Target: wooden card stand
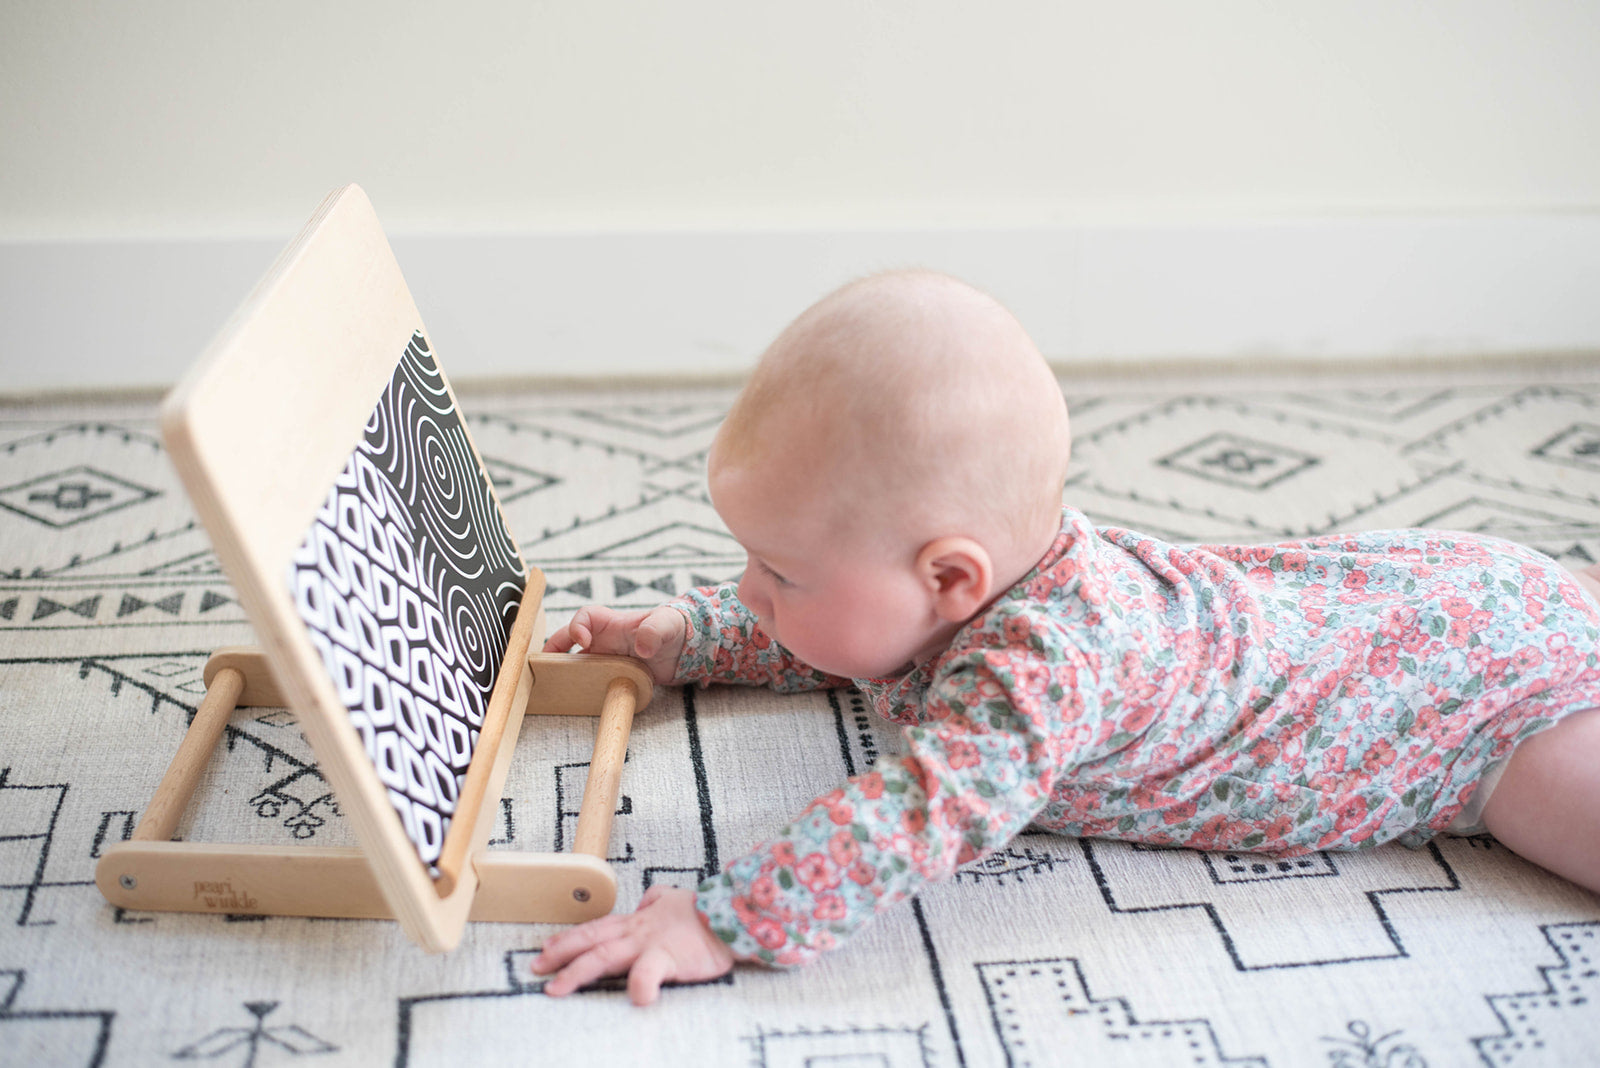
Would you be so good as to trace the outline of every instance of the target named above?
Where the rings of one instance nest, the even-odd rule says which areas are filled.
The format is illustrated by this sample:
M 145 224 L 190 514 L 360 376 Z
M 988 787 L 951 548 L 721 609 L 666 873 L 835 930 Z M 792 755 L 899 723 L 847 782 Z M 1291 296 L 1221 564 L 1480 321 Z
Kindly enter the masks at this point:
M 106 851 L 96 881 L 111 903 L 130 908 L 326 916 L 393 916 L 412 939 L 432 953 L 452 949 L 468 919 L 574 921 L 609 911 L 616 889 L 604 857 L 631 717 L 650 697 L 650 677 L 639 663 L 621 658 L 542 656 L 544 576 L 518 550 L 489 475 L 371 204 L 358 186 L 334 190 L 163 404 L 161 422 L 166 449 L 261 644 L 261 650 L 223 650 L 206 667 L 207 696 L 132 840 Z M 336 849 L 171 842 L 171 837 L 233 709 L 243 703 L 291 708 L 359 848 Z M 529 712 L 600 715 L 600 728 L 573 854 L 549 856 L 486 850 L 522 717 Z
M 652 681 L 643 664 L 633 658 L 532 652 L 543 645 L 542 574 L 533 569 L 439 863 L 441 877 L 434 881 L 445 906 L 477 921 L 575 923 L 610 912 L 616 898 L 615 878 L 605 858 L 633 714 L 651 701 Z M 112 905 L 140 910 L 358 918 L 395 918 L 370 859 L 360 848 L 208 843 L 170 840 L 235 707 L 285 707 L 288 703 L 259 648 L 235 647 L 219 650 L 205 665 L 206 696 L 130 840 L 108 847 L 96 867 L 96 884 Z M 599 716 L 597 734 L 572 853 L 526 853 L 485 848 L 524 714 Z

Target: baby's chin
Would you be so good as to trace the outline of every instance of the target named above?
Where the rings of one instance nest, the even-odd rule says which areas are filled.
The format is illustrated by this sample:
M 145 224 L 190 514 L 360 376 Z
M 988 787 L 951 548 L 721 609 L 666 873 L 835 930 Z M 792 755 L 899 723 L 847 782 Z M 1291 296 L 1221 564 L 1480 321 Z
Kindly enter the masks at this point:
M 911 672 L 916 666 L 914 662 L 908 661 L 900 665 L 891 667 L 881 663 L 871 664 L 866 663 L 838 664 L 831 666 L 815 663 L 811 665 L 823 673 L 843 678 L 860 679 L 884 679 L 897 678 Z
M 796 652 L 801 659 L 815 668 L 827 674 L 845 678 L 862 679 L 893 679 L 905 676 L 936 659 L 948 646 L 948 638 L 943 641 L 934 641 L 907 656 L 905 649 L 895 651 L 897 658 L 871 661 L 857 660 L 849 664 L 839 663 L 830 666 Z
M 767 629 L 770 638 L 812 669 L 835 677 L 853 679 L 890 679 L 904 676 L 935 657 L 944 647 L 935 643 L 926 648 L 910 651 L 902 647 L 863 651 L 858 648 L 843 647 L 839 642 L 824 643 L 822 648 L 815 647 L 820 643 L 802 642 L 799 646 L 785 642 L 782 636 Z
M 916 662 L 908 661 L 890 671 L 881 673 L 867 677 L 878 678 L 897 678 L 908 674 L 916 668 Z

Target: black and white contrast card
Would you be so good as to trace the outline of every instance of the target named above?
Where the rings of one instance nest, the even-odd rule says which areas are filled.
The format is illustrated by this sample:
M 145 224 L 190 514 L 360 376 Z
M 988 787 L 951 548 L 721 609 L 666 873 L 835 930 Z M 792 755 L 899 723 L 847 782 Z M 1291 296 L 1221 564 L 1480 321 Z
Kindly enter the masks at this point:
M 293 602 L 423 863 L 433 875 L 524 589 L 527 570 L 496 501 L 436 360 L 420 330 L 413 335 L 346 466 L 332 486 L 289 567 L 287 578 Z

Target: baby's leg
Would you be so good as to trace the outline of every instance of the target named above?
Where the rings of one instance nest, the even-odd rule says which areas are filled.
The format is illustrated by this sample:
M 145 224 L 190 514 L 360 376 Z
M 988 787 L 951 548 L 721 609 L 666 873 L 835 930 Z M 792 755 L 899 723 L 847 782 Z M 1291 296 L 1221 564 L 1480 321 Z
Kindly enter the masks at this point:
M 1595 892 L 1600 894 L 1600 707 L 1568 715 L 1554 726 L 1521 742 L 1514 751 L 1483 812 L 1483 822 L 1494 837 L 1522 857 Z
M 1600 563 L 1586 569 L 1574 572 L 1577 582 L 1600 603 Z

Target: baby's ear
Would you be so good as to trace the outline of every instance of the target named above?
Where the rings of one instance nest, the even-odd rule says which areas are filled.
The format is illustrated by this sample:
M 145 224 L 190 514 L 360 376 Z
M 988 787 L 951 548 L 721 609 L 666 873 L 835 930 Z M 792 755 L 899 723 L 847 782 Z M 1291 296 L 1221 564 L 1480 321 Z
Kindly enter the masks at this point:
M 962 623 L 974 616 L 989 599 L 994 582 L 992 561 L 986 549 L 972 538 L 961 536 L 937 538 L 923 547 L 916 559 L 917 574 L 932 598 L 935 611 L 939 618 L 947 622 Z

